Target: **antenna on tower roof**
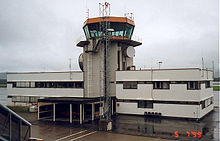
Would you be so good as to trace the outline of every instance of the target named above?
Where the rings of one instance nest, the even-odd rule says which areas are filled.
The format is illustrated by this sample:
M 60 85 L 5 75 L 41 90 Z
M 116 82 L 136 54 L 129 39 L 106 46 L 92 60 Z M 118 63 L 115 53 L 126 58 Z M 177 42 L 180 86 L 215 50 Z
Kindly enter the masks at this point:
M 88 20 L 89 16 L 89 8 L 88 8 L 86 13 L 87 15 L 86 19 L 87 18 Z
M 131 13 L 125 13 L 124 16 L 129 19 L 134 21 L 134 16 L 133 12 L 129 12 Z
M 205 67 L 204 64 L 204 60 L 202 56 L 202 77 L 204 77 L 204 71 Z
M 99 16 L 103 16 L 102 17 L 106 16 L 110 16 L 110 3 L 108 2 L 104 2 L 106 3 L 99 3 Z

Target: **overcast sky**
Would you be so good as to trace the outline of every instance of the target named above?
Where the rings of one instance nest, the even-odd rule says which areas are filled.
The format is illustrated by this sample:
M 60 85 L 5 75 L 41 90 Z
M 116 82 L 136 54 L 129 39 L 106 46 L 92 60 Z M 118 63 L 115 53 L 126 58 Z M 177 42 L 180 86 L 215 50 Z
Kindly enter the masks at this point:
M 69 58 L 72 58 L 72 68 L 79 71 L 78 62 L 78 57 L 83 49 L 76 47 L 76 43 L 84 36 L 82 26 L 87 16 L 86 12 L 89 7 L 89 17 L 94 17 L 99 16 L 99 2 L 105 2 L 101 0 L 13 0 L 0 0 L 0 72 L 13 71 L 19 72 L 22 71 L 57 71 L 68 70 Z M 111 0 L 111 16 L 122 16 L 128 12 L 133 12 L 136 26 L 133 35 L 137 36 L 142 39 L 143 45 L 136 48 L 136 55 L 134 62 L 137 68 L 158 68 L 157 61 L 163 61 L 161 68 L 166 68 L 201 67 L 203 56 L 206 68 L 212 69 L 212 61 L 214 61 L 216 70 L 219 66 L 218 64 L 219 58 L 219 51 L 218 47 L 219 39 L 218 35 L 219 17 L 219 5 L 218 0 L 128 0 Z

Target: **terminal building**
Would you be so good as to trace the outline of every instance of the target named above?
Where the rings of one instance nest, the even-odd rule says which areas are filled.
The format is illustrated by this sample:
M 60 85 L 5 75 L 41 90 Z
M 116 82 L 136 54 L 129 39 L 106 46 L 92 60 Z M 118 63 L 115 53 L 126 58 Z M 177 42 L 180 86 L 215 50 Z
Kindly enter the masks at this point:
M 112 107 L 114 113 L 124 114 L 147 115 L 145 116 L 156 115 L 171 117 L 190 118 L 200 119 L 208 113 L 213 110 L 213 94 L 211 84 L 212 86 L 212 72 L 207 70 L 203 70 L 196 68 L 189 68 L 185 69 L 159 69 L 137 70 L 116 71 L 116 78 L 114 83 L 116 88 L 115 90 L 116 96 L 112 101 L 113 103 Z M 16 73 L 7 73 L 7 79 L 8 83 L 7 86 L 8 96 L 9 100 L 18 104 L 21 103 L 37 103 L 38 99 L 42 105 L 52 105 L 53 101 L 49 100 L 55 100 L 55 104 L 62 106 L 65 106 L 68 114 L 70 105 L 63 103 L 70 103 L 74 99 L 73 103 L 76 103 L 73 109 L 75 109 L 77 114 L 80 111 L 76 109 L 76 107 L 80 110 L 79 101 L 87 98 L 89 104 L 90 103 L 94 103 L 94 116 L 99 114 L 99 108 L 102 102 L 102 98 L 100 97 L 89 98 L 84 96 L 84 89 L 83 72 L 76 71 L 66 72 L 38 72 Z M 89 110 L 91 114 L 92 104 L 91 107 L 87 106 L 88 114 Z M 48 111 L 51 112 L 50 116 L 53 117 L 52 111 Z M 41 102 L 46 100 L 47 104 Z
M 89 120 L 93 120 L 97 118 L 103 118 L 108 119 L 114 114 L 127 114 L 144 115 L 148 117 L 156 116 L 160 116 L 184 118 L 200 119 L 213 110 L 213 95 L 212 88 L 213 73 L 212 71 L 196 68 L 164 69 L 147 69 L 137 70 L 133 62 L 135 55 L 135 48 L 143 44 L 139 41 L 133 40 L 132 36 L 135 26 L 133 18 L 123 17 L 113 17 L 108 15 L 104 15 L 96 18 L 88 18 L 84 23 L 83 28 L 86 39 L 79 42 L 76 46 L 84 48 L 79 57 L 79 65 L 82 71 L 50 72 L 45 72 L 7 73 L 7 88 L 9 100 L 15 103 L 38 103 L 38 119 L 67 120 L 71 123 L 76 120 L 82 123 Z M 109 7 L 105 3 L 104 7 Z

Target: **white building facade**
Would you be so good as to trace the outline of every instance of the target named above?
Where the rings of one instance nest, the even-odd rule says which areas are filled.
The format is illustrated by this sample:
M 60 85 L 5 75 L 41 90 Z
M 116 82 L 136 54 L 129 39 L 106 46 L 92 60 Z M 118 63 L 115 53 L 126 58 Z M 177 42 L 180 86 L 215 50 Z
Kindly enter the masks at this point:
M 161 116 L 174 117 L 189 118 L 200 119 L 208 113 L 213 110 L 214 106 L 213 101 L 213 91 L 211 86 L 212 84 L 213 76 L 212 71 L 197 69 L 199 68 L 193 69 L 152 69 L 148 70 L 128 71 L 116 71 L 116 85 L 117 109 L 117 113 L 124 114 L 131 114 L 151 116 Z
M 158 69 L 140 70 L 120 71 L 116 71 L 116 80 L 114 83 L 116 86 L 116 102 L 114 106 L 116 107 L 116 113 L 121 114 L 130 114 L 150 116 L 163 116 L 172 117 L 189 118 L 200 119 L 214 109 L 212 84 L 213 76 L 212 71 L 195 68 L 188 69 Z M 36 103 L 39 98 L 52 97 L 62 97 L 81 98 L 85 97 L 84 92 L 83 73 L 79 71 L 74 71 L 70 72 L 40 72 L 18 73 L 7 73 L 7 85 L 8 97 L 10 101 L 20 103 Z
M 83 73 L 79 71 L 71 71 L 67 72 L 38 72 L 16 73 L 7 73 L 7 91 L 9 99 L 9 101 L 15 102 L 26 103 L 32 103 L 37 102 L 37 99 L 47 97 L 83 97 Z

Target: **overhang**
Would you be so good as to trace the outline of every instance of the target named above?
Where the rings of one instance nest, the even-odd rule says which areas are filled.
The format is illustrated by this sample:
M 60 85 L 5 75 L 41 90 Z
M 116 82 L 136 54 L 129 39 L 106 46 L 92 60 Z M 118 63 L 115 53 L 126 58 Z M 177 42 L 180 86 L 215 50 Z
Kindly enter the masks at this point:
M 80 97 L 82 98 L 74 97 L 49 97 L 42 99 L 38 99 L 38 102 L 47 103 L 65 103 L 80 104 L 84 104 L 93 102 L 97 102 L 102 100 L 104 99 L 99 97 L 97 98 L 84 98 Z
M 95 18 L 89 18 L 85 21 L 83 26 L 87 25 L 88 24 L 97 23 L 106 21 L 111 22 L 117 22 L 124 23 L 128 23 L 134 26 L 135 26 L 134 21 L 131 20 L 125 17 L 97 17 Z
M 117 42 L 125 44 L 129 46 L 133 46 L 134 47 L 142 45 L 142 43 L 138 41 L 132 40 L 127 38 L 119 37 L 110 37 L 109 41 L 110 40 L 113 42 Z M 90 42 L 88 41 L 81 41 L 78 43 L 77 44 L 78 47 L 83 47 L 87 45 L 89 45 Z

